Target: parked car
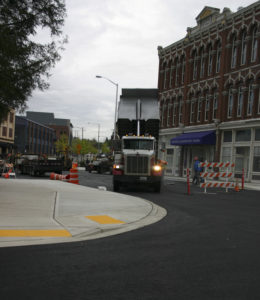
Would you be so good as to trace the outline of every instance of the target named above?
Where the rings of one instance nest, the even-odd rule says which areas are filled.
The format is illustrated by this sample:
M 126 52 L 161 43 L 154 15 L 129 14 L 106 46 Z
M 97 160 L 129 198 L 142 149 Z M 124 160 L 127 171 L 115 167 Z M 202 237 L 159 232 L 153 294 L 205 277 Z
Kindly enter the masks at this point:
M 86 171 L 89 171 L 90 173 L 93 171 L 95 171 L 101 174 L 102 173 L 108 172 L 112 175 L 113 161 L 107 158 L 100 158 L 96 160 L 91 162 L 86 165 Z

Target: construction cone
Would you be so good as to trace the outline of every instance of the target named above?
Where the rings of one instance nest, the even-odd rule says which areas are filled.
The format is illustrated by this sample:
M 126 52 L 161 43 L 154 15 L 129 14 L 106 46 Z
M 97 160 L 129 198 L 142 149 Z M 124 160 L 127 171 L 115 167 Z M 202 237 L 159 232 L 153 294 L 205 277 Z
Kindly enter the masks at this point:
M 70 170 L 69 182 L 75 184 L 79 184 L 78 174 L 78 170 L 77 165 L 75 162 Z
M 234 188 L 236 192 L 239 192 L 240 191 L 238 181 L 238 179 L 236 179 L 236 183 L 235 188 Z
M 4 178 L 8 179 L 10 177 L 9 174 L 10 173 L 5 173 L 3 174 Z

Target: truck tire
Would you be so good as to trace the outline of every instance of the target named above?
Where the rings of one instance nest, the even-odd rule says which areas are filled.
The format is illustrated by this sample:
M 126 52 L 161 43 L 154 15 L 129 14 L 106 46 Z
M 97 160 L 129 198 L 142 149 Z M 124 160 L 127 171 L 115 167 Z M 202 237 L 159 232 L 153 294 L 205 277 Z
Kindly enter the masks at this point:
M 154 183 L 153 187 L 154 185 L 154 192 L 156 193 L 160 193 L 161 189 L 161 182 L 158 182 Z
M 118 181 L 114 180 L 113 181 L 113 190 L 114 192 L 118 192 L 120 188 L 120 183 Z

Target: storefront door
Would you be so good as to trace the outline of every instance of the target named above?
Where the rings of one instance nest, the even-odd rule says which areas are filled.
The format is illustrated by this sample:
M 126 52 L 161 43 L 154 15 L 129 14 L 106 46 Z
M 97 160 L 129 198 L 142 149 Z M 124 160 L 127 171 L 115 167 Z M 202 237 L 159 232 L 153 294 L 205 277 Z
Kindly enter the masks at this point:
M 249 165 L 250 147 L 246 147 L 240 146 L 242 147 L 235 147 L 235 173 L 238 175 L 242 175 L 243 170 L 244 168 L 244 174 L 246 179 L 248 177 Z
M 166 173 L 168 175 L 173 175 L 174 171 L 174 166 L 173 164 L 174 160 L 174 149 L 171 148 L 166 150 L 166 162 L 167 160 Z

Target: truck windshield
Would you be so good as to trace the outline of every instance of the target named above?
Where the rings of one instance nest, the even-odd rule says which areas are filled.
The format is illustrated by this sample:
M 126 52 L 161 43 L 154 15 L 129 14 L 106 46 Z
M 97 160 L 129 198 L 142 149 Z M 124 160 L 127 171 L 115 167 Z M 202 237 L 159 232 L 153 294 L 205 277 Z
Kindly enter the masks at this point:
M 148 150 L 153 150 L 153 140 L 149 140 L 131 139 L 125 139 L 124 142 L 124 149 L 131 149 Z

